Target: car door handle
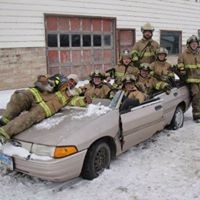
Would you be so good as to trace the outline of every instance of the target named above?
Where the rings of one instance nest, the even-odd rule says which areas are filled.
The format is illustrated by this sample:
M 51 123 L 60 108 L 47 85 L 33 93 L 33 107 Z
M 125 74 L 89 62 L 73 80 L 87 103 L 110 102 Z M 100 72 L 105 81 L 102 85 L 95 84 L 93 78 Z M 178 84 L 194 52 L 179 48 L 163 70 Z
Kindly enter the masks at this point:
M 157 111 L 161 109 L 162 107 L 163 106 L 159 105 L 155 107 L 156 112 Z
M 177 96 L 179 94 L 176 92 L 172 94 L 175 96 Z

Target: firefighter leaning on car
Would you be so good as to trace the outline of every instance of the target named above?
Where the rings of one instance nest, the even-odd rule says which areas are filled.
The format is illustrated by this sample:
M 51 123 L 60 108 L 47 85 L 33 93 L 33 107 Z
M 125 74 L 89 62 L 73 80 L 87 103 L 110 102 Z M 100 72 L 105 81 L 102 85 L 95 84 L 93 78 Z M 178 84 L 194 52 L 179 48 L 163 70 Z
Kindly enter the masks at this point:
M 178 57 L 178 68 L 185 82 L 188 84 L 190 91 L 192 99 L 192 106 L 193 120 L 199 123 L 200 123 L 200 53 L 198 49 L 199 45 L 199 39 L 197 36 L 193 35 L 187 39 L 187 47 L 185 51 Z
M 156 78 L 161 81 L 167 82 L 168 83 L 172 86 L 175 85 L 175 77 L 173 71 L 172 66 L 171 64 L 167 62 L 167 58 L 168 52 L 166 48 L 160 47 L 160 48 L 156 50 L 156 61 L 155 61 L 152 63 L 150 65 L 152 71 L 151 74 Z
M 90 80 L 88 84 L 85 84 L 85 85 L 75 89 L 78 94 L 79 95 L 84 95 L 87 99 L 87 97 L 92 98 L 111 98 L 115 95 L 114 94 L 112 90 L 112 86 L 108 83 L 104 82 L 105 78 L 106 78 L 104 73 L 100 72 L 99 70 L 95 70 L 95 71 L 91 73 L 90 78 Z
M 159 47 L 159 44 L 155 41 L 152 38 L 154 30 L 154 29 L 150 23 L 146 23 L 141 27 L 141 31 L 143 34 L 143 38 L 137 42 L 135 44 L 133 47 L 131 54 L 132 54 L 132 60 L 135 66 L 138 67 L 140 66 L 140 63 L 151 63 L 155 61 L 156 57 L 156 49 L 160 48 Z
M 81 106 L 85 106 L 86 104 L 84 97 L 73 96 L 70 91 L 72 89 L 75 87 L 78 81 L 78 76 L 74 74 L 70 74 L 67 79 L 64 75 L 58 74 L 54 76 L 49 78 L 43 75 L 38 76 L 38 78 L 33 87 L 25 90 L 21 90 L 15 91 L 7 105 L 5 112 L 4 112 L 0 121 L 1 125 L 0 130 L 0 138 L 1 142 L 5 141 L 14 135 L 15 135 L 30 127 L 34 124 L 39 122 L 46 118 L 50 117 L 60 110 L 63 107 L 68 104 L 73 105 Z
M 139 72 L 138 68 L 134 66 L 132 61 L 131 58 L 131 52 L 130 54 L 129 50 L 124 50 L 120 55 L 120 57 L 118 65 L 116 67 L 106 71 L 109 72 L 110 72 L 110 77 L 113 78 L 114 78 L 115 82 L 114 81 L 113 87 L 117 88 L 121 88 L 122 84 L 122 79 L 127 75 L 131 74 L 137 77 L 139 73 Z
M 154 77 L 151 75 L 151 71 L 150 64 L 146 63 L 142 63 L 141 65 L 140 63 L 140 74 L 138 78 L 137 85 L 138 88 L 147 95 L 151 96 L 155 91 L 163 91 L 167 93 L 165 94 L 169 94 L 171 90 L 171 86 L 167 83 L 163 81 L 158 80 Z

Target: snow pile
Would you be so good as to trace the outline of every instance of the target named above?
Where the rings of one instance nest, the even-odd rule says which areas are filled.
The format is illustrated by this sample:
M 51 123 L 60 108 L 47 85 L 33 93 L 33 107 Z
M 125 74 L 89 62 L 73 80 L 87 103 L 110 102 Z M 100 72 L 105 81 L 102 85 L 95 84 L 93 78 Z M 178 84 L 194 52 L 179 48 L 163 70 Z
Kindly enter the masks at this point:
M 61 113 L 57 113 L 56 115 L 55 113 L 55 116 L 51 118 L 51 117 L 46 119 L 39 123 L 34 126 L 38 129 L 49 129 L 57 125 L 62 121 L 64 120 L 65 116 L 58 116 L 62 114 Z
M 14 90 L 3 90 L 5 91 L 0 91 L 0 109 L 5 108 L 6 108 L 6 106 L 9 100 L 11 95 L 13 94 Z
M 85 112 L 81 113 L 81 115 L 75 116 L 73 116 L 73 119 L 81 119 L 85 117 L 89 117 L 93 115 L 99 116 L 106 113 L 110 110 L 110 108 L 100 104 L 99 102 L 97 105 L 91 104 L 88 106 Z

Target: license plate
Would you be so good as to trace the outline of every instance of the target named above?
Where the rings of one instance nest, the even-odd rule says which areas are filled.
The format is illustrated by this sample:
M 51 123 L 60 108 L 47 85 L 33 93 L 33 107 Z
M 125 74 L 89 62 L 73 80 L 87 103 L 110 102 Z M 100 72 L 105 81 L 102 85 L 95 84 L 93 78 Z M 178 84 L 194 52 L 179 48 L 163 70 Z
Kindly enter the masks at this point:
M 13 158 L 2 153 L 0 153 L 0 170 L 3 171 L 11 171 L 14 169 L 13 165 L 14 167 L 13 162 Z

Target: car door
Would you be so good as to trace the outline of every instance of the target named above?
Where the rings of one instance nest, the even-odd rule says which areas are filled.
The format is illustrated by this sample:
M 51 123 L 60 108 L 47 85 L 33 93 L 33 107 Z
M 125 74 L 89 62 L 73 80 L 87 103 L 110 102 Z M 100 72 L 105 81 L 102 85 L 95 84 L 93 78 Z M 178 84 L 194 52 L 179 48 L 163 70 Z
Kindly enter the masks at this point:
M 167 95 L 166 93 L 161 93 L 158 97 L 164 100 L 163 103 L 163 111 L 164 115 L 163 116 L 165 125 L 169 124 L 173 116 L 177 106 L 181 100 L 179 99 L 182 99 L 181 94 L 181 93 L 178 88 L 177 89 L 176 87 L 171 90 L 170 94 Z
M 148 103 L 138 106 L 134 108 L 129 112 L 122 114 L 121 115 L 121 121 L 122 131 L 124 142 L 123 149 L 124 151 L 128 149 L 132 146 L 141 142 L 149 138 L 156 132 L 163 129 L 164 128 L 163 121 L 163 100 L 159 98 Z

